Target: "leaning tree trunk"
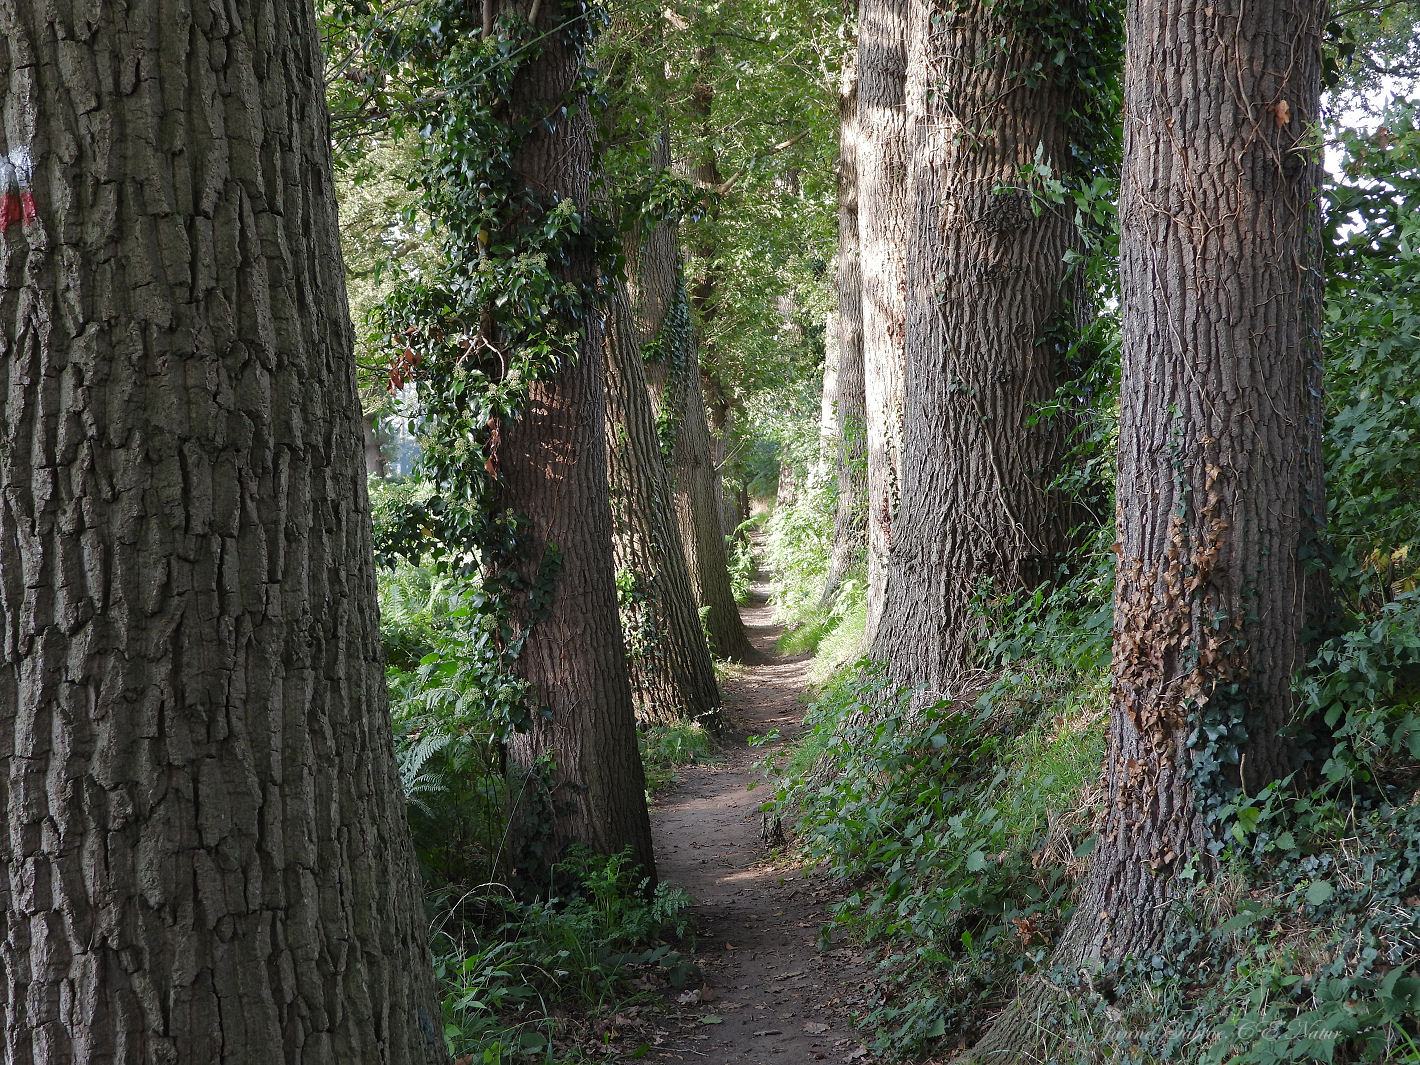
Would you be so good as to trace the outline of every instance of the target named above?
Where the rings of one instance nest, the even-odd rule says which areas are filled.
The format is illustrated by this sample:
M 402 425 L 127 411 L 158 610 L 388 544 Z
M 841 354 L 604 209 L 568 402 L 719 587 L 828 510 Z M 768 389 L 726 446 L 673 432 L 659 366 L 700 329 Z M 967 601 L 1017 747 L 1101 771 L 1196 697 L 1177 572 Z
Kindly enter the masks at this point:
M 860 239 L 862 334 L 865 386 L 868 511 L 868 583 L 866 644 L 872 646 L 886 600 L 893 528 L 898 508 L 901 442 L 905 313 L 905 253 L 908 223 L 906 84 L 909 0 L 862 0 L 860 7 L 857 110 L 858 216 Z
M 871 656 L 885 663 L 895 686 L 915 689 L 920 702 L 941 699 L 973 660 L 979 612 L 972 599 L 986 591 L 996 597 L 1036 585 L 1058 562 L 1069 531 L 1069 511 L 1060 493 L 1049 491 L 1068 440 L 1062 420 L 1034 417 L 1058 390 L 1063 353 L 1048 331 L 1072 319 L 1064 289 L 1070 269 L 1065 257 L 1076 241 L 1072 211 L 1049 205 L 1032 209 L 1029 192 L 1020 189 L 1022 168 L 1043 162 L 1056 174 L 1072 174 L 1070 118 L 1086 108 L 1085 90 L 1069 67 L 1060 78 L 1042 77 L 1057 49 L 1047 25 L 997 3 L 958 5 L 954 19 L 941 19 L 928 4 L 915 5 L 908 89 L 912 221 L 908 241 L 906 372 L 901 500 L 891 548 L 892 582 Z M 1049 17 L 1086 19 L 1085 0 L 1070 0 Z
M 638 721 L 645 725 L 665 725 L 691 720 L 719 730 L 719 694 L 713 664 L 700 622 L 675 516 L 674 503 L 647 390 L 641 351 L 624 283 L 618 279 L 612 284 L 605 342 L 608 382 L 608 458 L 612 506 L 614 547 L 623 630 Z
M 718 477 L 702 388 L 683 270 L 675 228 L 664 222 L 642 228 L 625 242 L 632 299 L 639 327 L 646 371 L 675 497 L 677 516 L 696 599 L 702 607 L 708 607 L 706 623 L 713 652 L 722 658 L 743 659 L 752 653 L 730 585 L 717 488 Z M 669 166 L 669 143 L 663 136 L 653 154 L 653 166 Z
M 339 248 L 320 46 L 309 4 L 266 6 L 236 0 L 218 10 L 172 4 L 71 6 L 39 2 L 0 6 L 0 148 L 32 189 L 29 207 L 0 231 L 0 383 L 8 439 L 0 454 L 0 800 L 10 819 L 0 847 L 0 1018 L 8 1062 L 423 1063 L 446 1060 L 416 870 L 393 751 L 380 641 L 353 348 Z
M 527 520 L 518 570 L 527 587 L 552 593 L 529 628 L 516 668 L 534 689 L 539 705 L 528 732 L 514 735 L 507 748 L 516 790 L 514 810 L 523 868 L 539 877 L 576 842 L 608 855 L 626 851 L 648 875 L 654 871 L 648 814 L 614 580 L 605 434 L 605 382 L 599 319 L 589 316 L 579 337 L 576 356 L 533 385 L 525 414 L 505 429 L 497 452 L 504 505 Z M 539 55 L 515 79 L 511 113 L 561 116 L 534 124 L 512 161 L 516 177 L 526 188 L 589 211 L 592 122 L 579 89 L 583 54 L 558 27 L 582 8 L 570 2 L 543 6 L 535 29 L 542 35 Z M 582 286 L 598 269 L 589 246 L 561 265 L 564 278 Z
M 1319 165 L 1317 145 L 1322 2 L 1133 0 L 1127 9 L 1125 171 L 1120 203 L 1123 346 L 1113 680 L 1105 814 L 1078 908 L 1053 961 L 1068 966 L 1147 953 L 1160 945 L 1184 869 L 1209 873 L 1203 813 L 1241 785 L 1249 795 L 1294 765 L 1282 728 L 1293 715 L 1291 676 L 1302 661 L 1307 584 L 1302 544 L 1317 531 L 1320 434 L 1312 388 L 1320 324 L 1316 297 Z M 1016 1060 L 1031 1044 L 1044 991 L 1035 986 L 1000 1020 L 972 1055 L 978 1061 Z M 1195 731 L 1220 738 L 1189 743 Z
M 840 151 L 838 175 L 839 205 L 837 271 L 838 310 L 835 319 L 837 356 L 832 395 L 831 464 L 836 483 L 836 501 L 830 558 L 820 605 L 827 608 L 834 600 L 845 575 L 866 548 L 868 509 L 862 291 L 859 243 L 858 190 L 857 66 L 855 53 L 850 53 L 843 71 L 840 98 Z

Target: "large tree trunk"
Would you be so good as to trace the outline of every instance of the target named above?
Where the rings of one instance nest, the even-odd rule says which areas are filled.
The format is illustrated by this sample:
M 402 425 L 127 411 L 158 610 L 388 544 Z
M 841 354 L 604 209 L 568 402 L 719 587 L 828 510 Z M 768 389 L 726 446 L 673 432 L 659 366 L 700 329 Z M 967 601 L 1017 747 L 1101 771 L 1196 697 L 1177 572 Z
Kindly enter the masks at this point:
M 900 484 L 905 308 L 905 252 L 908 222 L 906 87 L 909 0 L 861 0 L 858 47 L 858 215 L 860 239 L 862 336 L 865 383 L 868 508 L 868 614 L 865 642 L 871 647 L 881 618 L 890 577 L 889 559 Z
M 1105 815 L 1078 908 L 1054 959 L 1068 966 L 1144 953 L 1159 946 L 1184 869 L 1210 873 L 1202 812 L 1241 784 L 1250 795 L 1294 764 L 1281 728 L 1292 716 L 1291 676 L 1305 656 L 1301 635 L 1308 608 L 1301 544 L 1317 530 L 1320 439 L 1312 382 L 1320 327 L 1316 297 L 1319 159 L 1314 139 L 1319 113 L 1321 2 L 1244 4 L 1197 0 L 1133 0 L 1128 8 L 1125 102 L 1125 175 L 1120 199 L 1123 347 L 1113 681 Z M 973 1053 L 979 1061 L 1014 1060 L 1031 1045 L 1042 990 L 1032 987 Z M 1222 738 L 1191 746 L 1189 736 L 1202 724 Z
M 8 823 L 0 848 L 0 1017 L 8 1062 L 427 1063 L 446 1059 L 415 865 L 393 751 L 380 641 L 353 350 L 338 240 L 320 48 L 310 5 L 96 5 L 82 10 L 42 1 L 0 6 L 0 95 L 3 156 L 33 160 L 34 213 L 0 234 L 0 385 L 8 443 L 0 452 L 0 781 Z
M 689 719 L 719 730 L 719 694 L 713 664 L 700 622 L 675 515 L 674 502 L 658 440 L 636 330 L 624 284 L 618 280 L 612 286 L 605 344 L 608 379 L 608 449 L 615 555 L 620 585 L 621 615 L 638 722 L 648 725 L 665 725 Z
M 646 357 L 646 377 L 652 394 L 674 492 L 678 519 L 697 603 L 708 608 L 706 623 L 713 652 L 722 658 L 743 659 L 753 654 L 730 586 L 715 464 L 679 246 L 674 226 L 661 222 L 632 235 L 626 242 L 630 289 Z M 653 166 L 669 165 L 669 144 L 663 137 L 653 156 Z
M 1002 595 L 1037 584 L 1058 561 L 1070 527 L 1068 507 L 1048 485 L 1057 473 L 1067 440 L 1061 419 L 1032 420 L 1031 416 L 1057 392 L 1062 351 L 1047 336 L 1048 327 L 1069 321 L 1066 253 L 1076 242 L 1072 211 L 1048 206 L 1033 211 L 1028 192 L 1001 189 L 1021 185 L 1021 168 L 1043 161 L 1055 174 L 1071 174 L 1069 119 L 1087 106 L 1079 80 L 1043 77 L 1057 49 L 1046 26 L 1007 7 L 972 2 L 943 20 L 930 5 L 915 5 L 908 89 L 912 216 L 908 245 L 906 366 L 901 500 L 891 548 L 892 581 L 872 656 L 886 664 L 891 680 L 929 702 L 944 696 L 973 658 L 977 623 L 971 600 L 978 594 Z M 1051 18 L 1086 19 L 1083 0 L 1053 10 Z
M 859 246 L 858 185 L 857 61 L 855 51 L 846 61 L 841 84 L 838 189 L 839 199 L 837 273 L 838 310 L 835 318 L 836 362 L 832 393 L 831 466 L 836 482 L 836 501 L 831 553 L 820 605 L 826 607 L 834 601 L 844 576 L 866 547 L 868 508 L 862 290 Z
M 626 850 L 649 876 L 654 870 L 644 785 L 614 580 L 604 418 L 605 384 L 600 321 L 589 315 L 575 358 L 533 385 L 525 414 L 505 429 L 498 453 L 505 505 L 527 519 L 518 569 L 528 588 L 552 592 L 539 619 L 523 618 L 529 633 L 517 661 L 518 672 L 533 686 L 539 706 L 528 732 L 515 735 L 509 743 L 510 771 L 515 778 L 518 863 L 538 877 L 575 842 L 610 855 Z M 518 75 L 510 103 L 513 114 L 562 116 L 534 125 L 513 160 L 515 175 L 526 187 L 589 210 L 592 123 L 584 102 L 570 98 L 579 80 L 583 55 L 559 29 L 577 5 L 545 4 L 535 29 L 541 33 L 539 57 Z M 589 249 L 561 265 L 565 278 L 581 285 L 593 276 L 597 267 Z

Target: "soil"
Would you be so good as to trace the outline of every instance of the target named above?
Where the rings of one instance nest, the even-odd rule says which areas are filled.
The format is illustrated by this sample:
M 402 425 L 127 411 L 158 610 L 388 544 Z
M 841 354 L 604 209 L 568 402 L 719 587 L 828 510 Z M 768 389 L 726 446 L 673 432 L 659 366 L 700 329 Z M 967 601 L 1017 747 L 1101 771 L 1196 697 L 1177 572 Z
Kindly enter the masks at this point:
M 791 742 L 801 729 L 809 656 L 782 658 L 773 651 L 779 631 L 760 586 L 751 603 L 741 611 L 760 660 L 741 667 L 723 684 L 727 728 L 716 763 L 682 767 L 680 783 L 660 796 L 651 810 L 658 868 L 662 881 L 685 888 L 694 898 L 699 933 L 696 958 L 704 983 L 682 995 L 684 1008 L 659 1023 L 663 1031 L 643 1060 L 655 1062 L 704 1062 L 727 1065 L 795 1065 L 816 1062 L 875 1063 L 851 1017 L 872 982 L 872 966 L 848 945 L 819 947 L 828 907 L 840 898 L 839 886 L 784 859 L 782 842 L 766 831 L 760 807 L 769 795 L 749 786 L 765 782 L 757 765 L 773 750 Z M 776 731 L 780 739 L 752 747 L 747 738 Z

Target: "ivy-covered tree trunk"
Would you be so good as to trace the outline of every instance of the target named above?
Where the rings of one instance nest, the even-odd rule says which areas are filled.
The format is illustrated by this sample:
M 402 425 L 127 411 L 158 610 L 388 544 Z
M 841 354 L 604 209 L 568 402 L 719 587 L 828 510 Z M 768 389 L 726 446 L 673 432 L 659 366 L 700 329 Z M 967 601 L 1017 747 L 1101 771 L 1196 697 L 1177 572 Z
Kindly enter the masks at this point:
M 646 371 L 675 498 L 678 519 L 697 602 L 707 609 L 706 623 L 712 651 L 721 658 L 743 659 L 752 653 L 730 585 L 719 501 L 718 481 L 680 251 L 674 225 L 659 223 L 643 228 L 626 242 L 631 298 L 641 332 Z M 653 166 L 669 166 L 669 144 L 663 137 L 653 155 Z
M 861 267 L 859 245 L 858 187 L 857 50 L 845 61 L 839 98 L 840 116 L 838 179 L 838 251 L 836 265 L 838 308 L 834 321 L 837 353 L 831 398 L 830 469 L 836 483 L 836 501 L 830 558 L 820 605 L 826 607 L 834 601 L 844 576 L 866 548 L 868 501 Z
M 868 579 L 866 644 L 872 646 L 885 603 L 890 575 L 890 550 L 898 504 L 901 447 L 905 313 L 905 257 L 908 221 L 906 84 L 909 0 L 861 0 L 859 21 L 857 118 L 858 206 L 863 361 L 865 385 L 868 527 Z
M 1057 392 L 1070 309 L 1065 291 L 1070 268 L 1065 254 L 1077 243 L 1072 209 L 1032 203 L 1023 169 L 1040 163 L 1069 178 L 1080 150 L 1071 139 L 1091 132 L 1070 127 L 1089 107 L 1081 67 L 1106 72 L 1112 57 L 1089 55 L 1096 22 L 1085 0 L 1071 0 L 1044 11 L 1012 3 L 962 2 L 945 18 L 929 5 L 915 7 L 908 88 L 912 220 L 908 240 L 906 362 L 901 500 L 891 547 L 892 582 L 871 656 L 884 663 L 895 686 L 917 689 L 928 703 L 947 695 L 973 660 L 978 625 L 974 597 L 1003 595 L 1036 585 L 1058 564 L 1070 528 L 1070 512 L 1060 493 L 1049 491 L 1067 443 L 1063 420 L 1034 417 Z M 1102 29 L 1107 45 L 1118 38 Z
M 0 158 L 23 161 L 30 209 L 0 234 L 0 379 L 6 434 L 0 465 L 0 780 L 8 823 L 0 845 L 0 1017 L 7 1063 L 167 1062 L 425 1065 L 446 1060 L 417 873 L 393 751 L 378 621 L 360 412 L 336 218 L 320 46 L 310 5 L 72 5 L 38 1 L 0 6 Z
M 497 452 L 504 505 L 526 519 L 517 571 L 530 592 L 527 639 L 517 660 L 517 671 L 532 685 L 538 705 L 528 732 L 515 734 L 508 744 L 520 867 L 539 877 L 576 842 L 610 855 L 625 851 L 651 876 L 654 870 L 642 766 L 637 745 L 632 696 L 617 609 L 606 460 L 605 383 L 601 322 L 590 314 L 581 323 L 576 356 L 532 385 L 525 414 L 503 429 Z M 589 212 L 592 122 L 578 87 L 583 59 L 580 33 L 569 33 L 564 24 L 582 10 L 577 0 L 543 5 L 534 30 L 540 34 L 537 57 L 518 73 L 510 102 L 512 114 L 553 116 L 531 127 L 512 161 L 517 181 L 542 196 L 575 203 L 581 212 Z M 598 267 L 585 243 L 559 266 L 565 280 L 589 288 Z
M 615 556 L 622 625 L 638 722 L 662 726 L 689 719 L 719 730 L 719 694 L 713 664 L 700 623 L 675 514 L 674 501 L 659 444 L 634 320 L 623 282 L 612 284 L 605 336 L 608 408 L 607 435 Z
M 1053 960 L 1069 966 L 1147 953 L 1160 946 L 1184 870 L 1208 875 L 1209 812 L 1242 785 L 1249 796 L 1295 764 L 1282 729 L 1294 712 L 1291 675 L 1306 657 L 1301 634 L 1308 610 L 1304 546 L 1317 532 L 1322 511 L 1317 492 L 1321 439 L 1312 390 L 1320 327 L 1316 297 L 1322 3 L 1267 0 L 1259 4 L 1189 0 L 1133 0 L 1127 8 L 1125 170 L 1120 202 L 1123 342 L 1114 653 L 1105 812 L 1079 906 Z M 1039 1041 L 1037 1016 L 1044 993 L 1035 986 L 1000 1020 L 973 1054 L 977 1061 L 1021 1060 Z

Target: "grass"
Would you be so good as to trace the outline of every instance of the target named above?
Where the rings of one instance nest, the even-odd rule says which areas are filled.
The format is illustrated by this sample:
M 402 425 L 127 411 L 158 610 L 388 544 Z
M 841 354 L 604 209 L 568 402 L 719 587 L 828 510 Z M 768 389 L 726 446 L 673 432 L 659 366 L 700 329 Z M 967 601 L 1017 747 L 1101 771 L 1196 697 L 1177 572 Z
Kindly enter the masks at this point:
M 690 764 L 699 764 L 713 761 L 719 749 L 714 737 L 699 723 L 687 721 L 665 726 L 655 726 L 640 730 L 639 739 L 648 792 L 652 794 L 680 782 L 676 767 Z

